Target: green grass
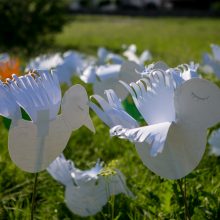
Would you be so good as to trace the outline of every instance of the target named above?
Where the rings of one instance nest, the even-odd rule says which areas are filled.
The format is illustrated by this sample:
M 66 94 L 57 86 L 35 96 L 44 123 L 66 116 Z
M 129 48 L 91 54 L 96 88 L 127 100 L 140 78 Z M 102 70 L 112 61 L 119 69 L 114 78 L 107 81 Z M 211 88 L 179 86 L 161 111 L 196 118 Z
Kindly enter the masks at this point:
M 98 47 L 103 46 L 116 52 L 121 52 L 121 44 L 127 44 L 136 43 L 139 53 L 144 49 L 149 49 L 152 53 L 155 60 L 161 59 L 165 61 L 170 65 L 176 65 L 180 63 L 187 62 L 191 60 L 200 61 L 202 52 L 209 50 L 210 43 L 220 44 L 220 40 L 219 36 L 220 30 L 220 20 L 216 19 L 207 19 L 197 18 L 193 19 L 189 18 L 143 18 L 121 17 L 109 17 L 105 16 L 99 17 L 79 16 L 72 22 L 65 27 L 63 33 L 59 34 L 56 39 L 57 45 L 66 48 L 74 48 L 89 53 L 95 53 Z
M 47 172 L 40 172 L 37 197 L 36 219 L 66 220 L 71 219 L 121 219 L 125 220 L 162 219 L 184 219 L 184 207 L 182 198 L 176 182 L 163 179 L 150 172 L 142 163 L 135 150 L 135 146 L 127 141 L 109 137 L 109 130 L 93 112 L 91 112 L 92 118 L 96 128 L 96 133 L 92 134 L 89 130 L 83 127 L 73 133 L 64 152 L 67 158 L 73 160 L 77 166 L 83 169 L 91 167 L 99 157 L 107 163 L 117 159 L 117 168 L 121 170 L 127 178 L 127 184 L 136 197 L 134 200 L 121 195 L 112 198 L 102 211 L 95 216 L 87 218 L 81 218 L 71 213 L 64 204 L 64 188 L 50 177 Z M 85 53 L 95 54 L 99 46 L 103 46 L 115 52 L 121 52 L 121 44 L 137 43 L 139 53 L 144 49 L 148 49 L 152 52 L 154 60 L 163 60 L 172 66 L 192 60 L 199 62 L 203 51 L 209 51 L 210 43 L 220 44 L 220 20 L 216 19 L 163 18 L 154 18 L 104 17 L 78 16 L 64 28 L 63 32 L 57 35 L 53 50 L 77 49 Z M 0 123 L 0 219 L 9 219 L 17 220 L 30 218 L 30 210 L 31 196 L 34 174 L 27 174 L 14 165 L 9 156 L 7 148 L 7 130 L 1 121 Z M 197 169 L 187 176 L 187 190 L 190 212 L 193 220 L 212 219 L 220 219 L 220 158 L 208 155 L 208 145 L 207 151 Z M 83 84 L 86 88 L 89 94 L 92 94 L 91 86 L 85 85 L 78 79 L 74 77 L 73 82 Z

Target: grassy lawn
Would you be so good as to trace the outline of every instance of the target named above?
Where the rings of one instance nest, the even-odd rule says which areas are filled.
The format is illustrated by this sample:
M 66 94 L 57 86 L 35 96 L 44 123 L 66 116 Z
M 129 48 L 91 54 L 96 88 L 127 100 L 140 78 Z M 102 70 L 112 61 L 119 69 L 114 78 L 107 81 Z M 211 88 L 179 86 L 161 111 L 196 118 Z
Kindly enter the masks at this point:
M 63 33 L 59 34 L 56 39 L 57 45 L 66 48 L 73 48 L 90 53 L 95 54 L 98 47 L 103 46 L 117 52 L 121 51 L 121 45 L 135 43 L 137 46 L 140 52 L 144 49 L 149 49 L 152 53 L 155 60 L 161 59 L 165 61 L 170 65 L 175 65 L 192 60 L 199 62 L 201 58 L 201 53 L 205 51 L 209 51 L 209 47 L 210 43 L 220 44 L 220 40 L 219 36 L 220 30 L 220 20 L 216 19 L 207 19 L 197 18 L 193 19 L 189 18 L 142 18 L 120 17 L 109 17 L 105 16 L 99 17 L 80 16 L 75 19 L 75 22 L 70 22 L 64 29 Z
M 137 220 L 150 219 L 184 219 L 184 203 L 177 182 L 163 179 L 150 172 L 142 163 L 135 150 L 135 146 L 127 141 L 109 137 L 109 130 L 92 111 L 92 118 L 97 131 L 94 135 L 87 129 L 83 127 L 73 133 L 64 153 L 68 159 L 72 159 L 77 167 L 84 169 L 93 166 L 99 157 L 108 164 L 114 159 L 118 167 L 127 178 L 127 183 L 130 189 L 135 194 L 135 199 L 128 198 L 123 195 L 112 197 L 101 213 L 89 218 L 81 218 L 69 212 L 64 203 L 64 187 L 52 179 L 47 172 L 40 173 L 38 186 L 36 218 L 41 220 L 48 219 L 54 220 L 81 219 L 125 219 Z M 200 62 L 202 53 L 210 50 L 210 43 L 220 44 L 220 19 L 158 18 L 142 18 L 95 16 L 77 16 L 74 21 L 65 26 L 63 32 L 56 36 L 54 50 L 76 49 L 85 53 L 96 54 L 98 46 L 103 46 L 115 52 L 122 52 L 121 45 L 135 43 L 140 53 L 144 49 L 149 49 L 152 53 L 154 60 L 163 60 L 171 66 L 192 61 Z M 7 130 L 3 124 L 3 120 L 0 121 L 0 219 L 9 219 L 14 220 L 29 219 L 31 195 L 34 175 L 23 172 L 12 163 L 7 150 Z M 187 191 L 190 213 L 193 220 L 220 219 L 220 158 L 208 155 L 208 145 L 207 150 L 197 169 L 187 176 Z M 91 86 L 86 85 L 74 77 L 73 82 L 85 85 L 89 94 L 92 94 Z

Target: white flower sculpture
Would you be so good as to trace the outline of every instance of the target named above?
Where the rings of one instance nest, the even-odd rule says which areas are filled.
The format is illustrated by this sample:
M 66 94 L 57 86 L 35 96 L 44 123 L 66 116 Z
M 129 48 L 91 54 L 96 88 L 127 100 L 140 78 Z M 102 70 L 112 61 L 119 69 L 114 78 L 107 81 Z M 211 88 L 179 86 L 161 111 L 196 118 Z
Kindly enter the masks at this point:
M 206 144 L 206 129 L 220 121 L 220 91 L 218 87 L 209 81 L 198 78 L 194 78 L 184 81 L 180 84 L 174 80 L 174 75 L 170 71 L 158 70 L 153 70 L 145 77 L 136 82 L 129 85 L 123 82 L 122 83 L 130 93 L 137 108 L 148 125 L 147 126 L 132 128 L 133 126 L 127 126 L 119 122 L 125 120 L 124 111 L 120 110 L 122 117 L 118 113 L 117 116 L 121 119 L 116 121 L 115 126 L 111 128 L 111 135 L 130 140 L 135 143 L 136 149 L 144 164 L 155 173 L 163 177 L 171 179 L 178 179 L 188 174 L 197 166 L 203 155 Z M 103 115 L 107 117 L 109 110 L 106 109 L 96 96 L 96 98 L 102 108 L 97 107 L 92 109 L 103 119 Z M 109 104 L 113 110 L 115 106 L 110 102 Z
M 123 193 L 132 197 L 132 193 L 128 189 L 126 185 L 124 176 L 120 171 L 116 170 L 115 173 L 108 176 L 100 175 L 103 169 L 102 164 L 98 161 L 95 166 L 89 170 L 83 171 L 75 167 L 73 162 L 69 160 L 66 160 L 64 156 L 60 154 L 50 165 L 47 170 L 53 178 L 65 186 L 65 202 L 68 208 L 74 213 L 81 216 L 89 216 L 94 215 L 100 211 L 107 202 L 110 196 L 120 194 L 118 193 Z
M 141 65 L 142 67 L 144 66 L 146 61 L 148 61 L 152 60 L 152 56 L 149 50 L 144 50 L 141 54 L 139 58 L 136 53 L 137 52 L 137 48 L 135 44 L 132 44 L 128 46 L 123 45 L 123 46 L 125 49 L 124 53 L 123 51 L 123 56 L 117 54 L 107 50 L 106 48 L 101 47 L 98 49 L 97 56 L 98 56 L 97 65 L 102 65 L 111 63 L 112 64 L 123 64 L 126 60 L 135 62 L 137 64 Z
M 18 77 L 14 74 L 12 80 L 8 79 L 6 84 L 2 84 L 1 88 L 8 97 L 1 97 L 6 106 L 6 110 L 1 109 L 1 114 L 12 119 L 12 123 L 9 132 L 9 152 L 12 159 L 18 167 L 28 172 L 38 172 L 46 169 L 51 162 L 63 151 L 73 130 L 75 130 L 84 125 L 85 125 L 94 132 L 94 128 L 92 122 L 89 116 L 89 110 L 87 93 L 83 87 L 79 85 L 72 86 L 64 95 L 61 104 L 61 93 L 59 83 L 57 77 L 52 73 L 44 71 L 36 73 L 32 72 L 24 76 Z M 24 109 L 28 114 L 32 121 L 28 121 L 21 118 L 20 110 L 18 105 Z M 62 110 L 60 116 L 58 113 L 60 109 L 60 104 Z
M 135 44 L 130 44 L 132 45 L 129 45 L 127 49 L 123 52 L 123 55 L 130 61 L 132 61 L 140 65 L 144 66 L 146 61 L 148 61 L 152 60 L 152 56 L 149 50 L 144 50 L 141 54 L 139 58 L 136 53 L 137 52 L 137 48 Z
M 109 51 L 105 48 L 104 47 L 100 47 L 97 52 L 97 58 L 98 56 L 97 65 L 104 65 L 108 63 L 117 64 L 122 64 L 124 62 L 124 58 L 123 57 L 119 55 Z
M 141 72 L 145 69 L 144 68 L 137 64 L 131 61 L 126 61 L 121 65 L 115 64 L 111 64 L 103 66 L 96 67 L 92 66 L 87 67 L 84 71 L 80 77 L 84 82 L 93 84 L 93 90 L 95 94 L 97 94 L 102 95 L 106 89 L 111 89 L 115 90 L 119 97 L 123 100 L 127 97 L 128 93 L 127 90 L 122 87 L 118 81 L 120 80 L 124 81 L 128 83 L 138 80 L 141 76 L 137 72 Z

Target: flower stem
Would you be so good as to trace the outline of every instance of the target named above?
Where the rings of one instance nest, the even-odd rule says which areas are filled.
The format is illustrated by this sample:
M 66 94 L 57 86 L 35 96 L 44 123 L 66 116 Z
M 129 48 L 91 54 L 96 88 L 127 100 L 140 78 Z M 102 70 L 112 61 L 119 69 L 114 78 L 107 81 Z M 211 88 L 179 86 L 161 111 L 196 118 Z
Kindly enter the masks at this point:
M 186 187 L 186 176 L 184 179 L 184 183 L 183 182 L 183 179 L 178 179 L 177 182 L 179 186 L 182 196 L 184 203 L 184 208 L 185 210 L 184 215 L 184 219 L 187 220 L 191 220 L 191 217 L 189 211 L 187 202 Z M 184 184 L 184 190 L 183 188 L 183 184 Z
M 35 219 L 34 218 L 34 213 L 36 206 L 36 199 L 37 185 L 38 173 L 35 173 L 34 182 L 32 194 L 32 198 L 31 209 L 31 220 Z

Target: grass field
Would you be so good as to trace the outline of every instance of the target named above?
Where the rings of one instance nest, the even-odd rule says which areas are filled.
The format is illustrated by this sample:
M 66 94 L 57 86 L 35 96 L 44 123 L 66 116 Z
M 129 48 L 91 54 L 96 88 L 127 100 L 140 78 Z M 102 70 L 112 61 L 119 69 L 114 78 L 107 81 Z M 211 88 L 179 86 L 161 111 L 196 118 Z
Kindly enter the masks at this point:
M 115 52 L 122 52 L 121 45 L 135 43 L 140 53 L 144 49 L 149 49 L 152 53 L 154 61 L 162 60 L 172 66 L 191 61 L 201 62 L 202 53 L 210 50 L 209 44 L 213 43 L 220 44 L 220 19 L 184 18 L 142 18 L 95 16 L 78 16 L 66 26 L 61 34 L 56 35 L 54 51 L 73 49 L 94 55 L 100 45 Z M 95 216 L 83 219 L 121 219 L 127 220 L 162 219 L 184 219 L 184 203 L 177 182 L 163 179 L 150 172 L 142 163 L 137 154 L 134 145 L 127 141 L 109 137 L 109 130 L 93 112 L 91 112 L 92 118 L 96 128 L 96 133 L 92 134 L 89 130 L 83 127 L 73 133 L 64 153 L 68 159 L 72 159 L 77 167 L 84 169 L 93 166 L 99 157 L 108 164 L 114 159 L 118 167 L 127 178 L 127 184 L 135 196 L 135 200 L 122 195 L 112 197 L 102 211 Z M 23 172 L 12 163 L 7 150 L 7 131 L 1 119 L 0 127 L 0 219 L 6 219 L 17 220 L 30 218 L 30 206 L 34 175 Z M 220 219 L 220 158 L 208 155 L 208 145 L 207 150 L 197 169 L 187 176 L 187 192 L 190 214 L 193 220 Z M 49 219 L 53 220 L 82 219 L 68 211 L 64 203 L 64 188 L 50 177 L 46 171 L 39 174 L 37 198 L 36 219 Z M 78 79 L 74 78 L 73 83 L 80 83 L 84 85 L 91 96 L 92 93 L 91 86 L 85 85 Z M 64 85 L 63 90 L 67 89 Z

